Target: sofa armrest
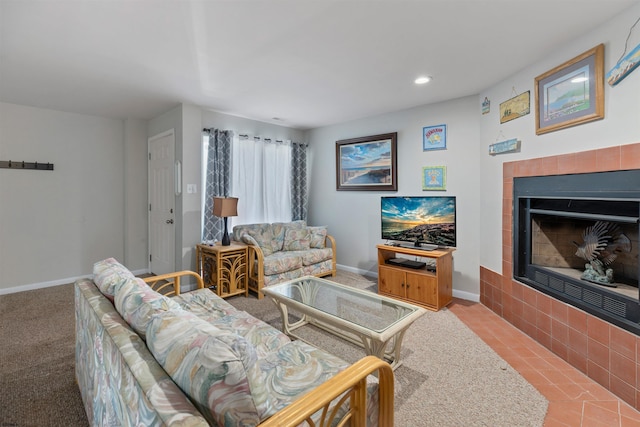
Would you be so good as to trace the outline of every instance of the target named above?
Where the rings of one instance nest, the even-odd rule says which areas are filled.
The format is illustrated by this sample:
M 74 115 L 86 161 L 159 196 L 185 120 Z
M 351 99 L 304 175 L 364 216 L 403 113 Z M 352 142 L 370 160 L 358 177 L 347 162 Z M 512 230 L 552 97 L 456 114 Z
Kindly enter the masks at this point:
M 157 292 L 167 296 L 176 296 L 181 294 L 180 284 L 181 278 L 189 276 L 195 277 L 197 285 L 197 289 L 201 289 L 204 288 L 203 280 L 199 274 L 192 271 L 185 270 L 181 271 L 143 278 L 141 279 Z
M 332 276 L 336 276 L 336 271 L 337 266 L 336 259 L 337 259 L 336 254 L 337 249 L 336 246 L 336 242 L 334 237 L 328 234 L 327 235 L 325 239 L 325 245 L 328 249 L 329 246 L 332 250 Z
M 377 371 L 379 384 L 378 388 L 379 400 L 378 426 L 383 427 L 394 427 L 394 376 L 393 371 L 388 363 L 374 356 L 366 356 L 333 377 L 315 389 L 304 395 L 260 424 L 259 427 L 274 427 L 299 425 L 305 421 L 311 425 L 315 425 L 311 420 L 310 416 L 319 411 L 323 411 L 323 418 L 317 427 L 332 426 L 336 415 L 333 411 L 329 412 L 330 404 L 336 399 L 341 398 L 340 402 L 334 407 L 339 408 L 342 403 L 349 399 L 349 410 L 342 419 L 350 418 L 350 425 L 354 427 L 366 427 L 367 375 Z M 346 392 L 345 396 L 340 396 Z

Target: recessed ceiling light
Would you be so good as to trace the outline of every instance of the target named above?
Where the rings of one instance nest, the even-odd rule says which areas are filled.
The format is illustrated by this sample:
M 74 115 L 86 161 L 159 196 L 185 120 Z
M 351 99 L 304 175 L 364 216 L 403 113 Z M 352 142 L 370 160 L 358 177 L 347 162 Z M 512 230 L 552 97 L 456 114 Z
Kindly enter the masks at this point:
M 419 85 L 428 83 L 429 82 L 433 79 L 432 78 L 431 76 L 422 76 L 415 79 L 414 83 Z

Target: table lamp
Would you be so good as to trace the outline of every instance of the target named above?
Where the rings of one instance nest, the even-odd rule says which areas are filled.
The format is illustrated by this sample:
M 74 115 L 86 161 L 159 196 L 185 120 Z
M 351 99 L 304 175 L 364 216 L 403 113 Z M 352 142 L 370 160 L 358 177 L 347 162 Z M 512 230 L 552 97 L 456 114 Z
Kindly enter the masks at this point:
M 222 246 L 230 246 L 230 241 L 227 225 L 227 218 L 231 216 L 237 216 L 237 206 L 238 198 L 228 197 L 214 197 L 213 206 L 213 214 L 224 219 L 224 232 L 222 240 Z

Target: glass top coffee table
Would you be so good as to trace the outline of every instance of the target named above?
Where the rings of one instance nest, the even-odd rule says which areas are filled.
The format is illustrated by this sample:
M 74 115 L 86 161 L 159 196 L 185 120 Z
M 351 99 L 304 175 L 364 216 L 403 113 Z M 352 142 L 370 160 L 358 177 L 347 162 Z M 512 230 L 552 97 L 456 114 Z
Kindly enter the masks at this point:
M 367 355 L 373 355 L 389 362 L 394 370 L 401 365 L 400 355 L 402 339 L 408 327 L 427 311 L 423 308 L 370 292 L 339 284 L 328 280 L 310 276 L 306 276 L 279 284 L 263 288 L 263 292 L 274 301 L 282 316 L 283 332 L 292 337 L 303 340 L 293 332 L 302 326 L 311 324 L 349 341 L 363 346 Z M 302 317 L 293 323 L 289 322 L 288 308 L 300 313 Z

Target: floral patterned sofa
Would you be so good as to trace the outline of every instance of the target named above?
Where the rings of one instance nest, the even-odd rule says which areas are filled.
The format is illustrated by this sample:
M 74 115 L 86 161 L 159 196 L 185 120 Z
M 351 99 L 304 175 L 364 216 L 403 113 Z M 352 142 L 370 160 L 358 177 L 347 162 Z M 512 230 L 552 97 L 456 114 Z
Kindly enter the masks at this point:
M 336 246 L 335 239 L 327 233 L 327 226 L 307 226 L 306 221 L 294 221 L 286 223 L 265 223 L 238 225 L 233 228 L 233 239 L 249 245 L 248 265 L 249 269 L 249 288 L 257 293 L 259 299 L 263 298 L 262 287 L 272 285 L 284 281 L 308 275 L 320 277 L 336 274 Z
M 388 364 L 370 355 L 351 365 L 326 352 L 300 341 L 292 341 L 280 331 L 242 311 L 238 310 L 203 286 L 201 277 L 191 271 L 140 279 L 112 258 L 95 264 L 93 279 L 80 279 L 75 284 L 76 336 L 76 376 L 88 418 L 92 426 L 252 426 L 296 426 L 306 421 L 310 425 L 325 426 L 334 425 L 343 417 L 351 417 L 352 426 L 376 425 L 393 426 L 393 373 Z M 179 280 L 186 275 L 196 276 L 199 289 L 185 294 L 179 293 Z M 156 284 L 173 294 L 172 298 L 154 290 Z M 372 372 L 378 372 L 378 381 L 372 381 Z

